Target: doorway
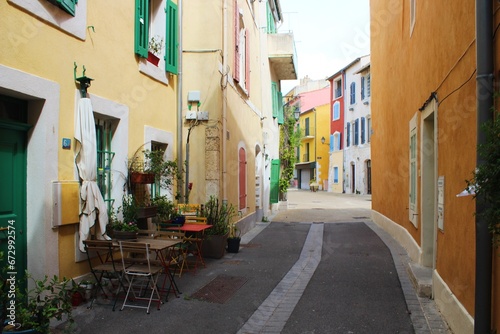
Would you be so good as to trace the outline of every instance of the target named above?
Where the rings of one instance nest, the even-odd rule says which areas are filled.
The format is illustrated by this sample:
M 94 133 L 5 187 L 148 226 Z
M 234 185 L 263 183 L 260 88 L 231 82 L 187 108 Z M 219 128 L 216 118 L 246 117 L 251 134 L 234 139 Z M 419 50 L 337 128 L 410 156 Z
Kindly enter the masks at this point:
M 424 111 L 422 115 L 421 157 L 422 183 L 421 193 L 422 213 L 421 225 L 422 243 L 422 255 L 421 264 L 426 267 L 430 267 L 434 268 L 435 264 L 435 248 L 437 223 L 436 221 L 437 217 L 436 196 L 437 186 L 436 145 L 436 129 L 435 120 L 434 103 L 430 103 Z
M 26 134 L 30 126 L 26 124 L 27 110 L 27 104 L 21 100 L 0 96 L 0 161 L 3 161 L 0 165 L 0 203 L 0 249 L 3 253 L 2 267 L 7 266 L 9 272 L 16 272 L 17 282 L 22 282 L 27 265 L 26 200 L 27 189 L 26 174 L 27 159 L 26 148 Z

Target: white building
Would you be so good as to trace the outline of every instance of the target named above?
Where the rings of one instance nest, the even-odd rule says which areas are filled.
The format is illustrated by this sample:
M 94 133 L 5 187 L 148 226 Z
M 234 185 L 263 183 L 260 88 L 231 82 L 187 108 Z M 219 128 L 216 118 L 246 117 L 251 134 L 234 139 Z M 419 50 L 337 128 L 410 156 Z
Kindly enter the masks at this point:
M 371 160 L 370 139 L 371 133 L 370 86 L 370 55 L 359 58 L 360 62 L 355 62 L 350 66 L 346 68 L 344 91 L 345 100 L 344 107 L 345 122 L 344 127 L 344 187 L 346 193 L 361 194 L 371 194 Z

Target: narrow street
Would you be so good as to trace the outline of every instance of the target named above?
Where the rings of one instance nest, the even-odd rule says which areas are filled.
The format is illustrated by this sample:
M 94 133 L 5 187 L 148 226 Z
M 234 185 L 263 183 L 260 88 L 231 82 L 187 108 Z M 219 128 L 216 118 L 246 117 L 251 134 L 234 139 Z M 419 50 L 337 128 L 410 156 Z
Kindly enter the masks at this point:
M 178 299 L 172 295 L 159 311 L 153 309 L 149 316 L 139 309 L 111 310 L 111 305 L 101 300 L 91 311 L 81 305 L 76 312 L 77 333 L 122 333 L 126 332 L 173 333 L 326 333 L 449 333 L 430 300 L 426 301 L 417 297 L 404 266 L 404 251 L 370 220 L 370 196 L 348 195 L 292 190 L 288 193 L 288 210 L 282 210 L 268 223 L 258 223 L 257 227 L 243 237 L 239 253 L 227 254 L 220 260 L 207 259 L 206 268 L 175 278 L 182 294 Z M 216 281 L 222 282 L 212 290 L 206 291 Z

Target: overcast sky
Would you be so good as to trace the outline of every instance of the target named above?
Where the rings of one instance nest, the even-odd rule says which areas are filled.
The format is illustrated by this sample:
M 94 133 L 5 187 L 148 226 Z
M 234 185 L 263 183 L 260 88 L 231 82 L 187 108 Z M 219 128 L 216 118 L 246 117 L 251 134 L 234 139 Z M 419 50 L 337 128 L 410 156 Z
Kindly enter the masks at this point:
M 282 33 L 292 31 L 294 36 L 298 62 L 298 79 L 308 76 L 314 80 L 324 79 L 332 75 L 356 58 L 370 53 L 369 36 L 369 0 L 280 0 L 281 7 L 283 12 L 283 23 L 279 28 L 278 32 Z M 288 80 L 282 82 L 282 92 L 286 93 L 299 84 L 299 81 Z

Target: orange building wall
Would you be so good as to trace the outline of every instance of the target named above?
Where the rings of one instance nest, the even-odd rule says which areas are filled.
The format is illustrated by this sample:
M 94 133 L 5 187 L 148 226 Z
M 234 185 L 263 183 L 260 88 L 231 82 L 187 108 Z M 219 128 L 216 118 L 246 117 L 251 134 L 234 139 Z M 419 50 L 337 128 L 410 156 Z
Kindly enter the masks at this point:
M 407 229 L 416 242 L 421 246 L 421 221 L 416 229 L 408 220 L 409 171 L 409 121 L 417 113 L 418 155 L 427 148 L 421 142 L 421 108 L 432 92 L 437 92 L 439 104 L 437 108 L 438 120 L 436 126 L 438 130 L 437 176 L 445 176 L 444 230 L 437 233 L 436 270 L 470 314 L 474 315 L 474 277 L 475 259 L 474 202 L 471 197 L 456 197 L 466 186 L 465 180 L 471 176 L 475 166 L 476 131 L 475 126 L 475 32 L 474 1 L 457 1 L 452 7 L 446 1 L 417 1 L 416 20 L 413 32 L 410 38 L 410 2 L 371 0 L 371 55 L 373 130 L 372 143 L 372 178 L 373 186 L 372 205 L 373 209 Z M 418 212 L 421 213 L 421 197 L 427 194 L 420 194 L 421 170 L 419 157 L 418 171 Z

